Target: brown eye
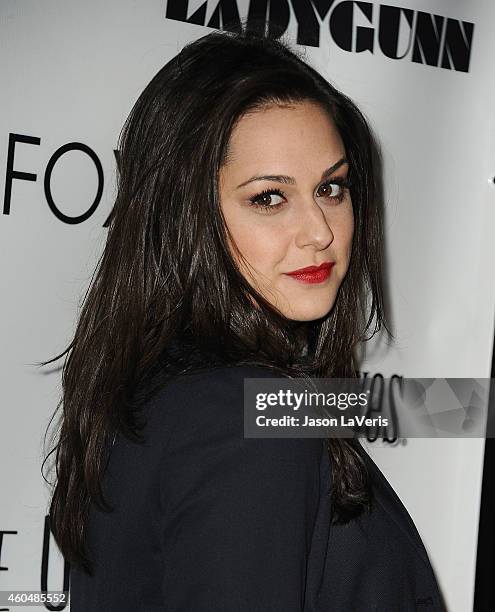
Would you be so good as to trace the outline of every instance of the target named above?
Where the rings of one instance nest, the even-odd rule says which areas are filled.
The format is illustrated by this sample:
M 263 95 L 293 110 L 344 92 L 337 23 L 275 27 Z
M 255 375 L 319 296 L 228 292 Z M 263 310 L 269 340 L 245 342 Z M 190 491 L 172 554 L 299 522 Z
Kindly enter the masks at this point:
M 272 207 L 277 205 L 281 202 L 277 202 L 276 199 L 282 197 L 275 194 L 262 194 L 255 200 L 253 201 L 260 205 L 265 206 Z
M 249 200 L 252 206 L 260 209 L 269 210 L 277 209 L 283 205 L 284 195 L 280 190 L 276 189 L 267 189 L 251 198 Z M 276 201 L 278 197 L 283 201 Z
M 330 197 L 339 197 L 343 188 L 342 187 L 341 185 L 334 183 L 326 183 L 319 188 L 323 190 L 322 196 L 323 195 Z

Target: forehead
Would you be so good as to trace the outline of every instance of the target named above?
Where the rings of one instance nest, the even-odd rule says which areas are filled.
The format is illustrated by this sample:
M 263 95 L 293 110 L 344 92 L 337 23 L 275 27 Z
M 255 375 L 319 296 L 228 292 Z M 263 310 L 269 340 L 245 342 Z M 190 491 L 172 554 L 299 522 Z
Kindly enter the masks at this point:
M 320 105 L 307 101 L 295 104 L 271 106 L 248 113 L 241 117 L 234 128 L 230 137 L 228 162 L 224 168 L 224 174 L 234 174 L 238 177 L 251 172 L 290 173 L 294 175 L 307 169 L 317 174 L 345 155 L 345 149 L 340 135 L 331 117 Z

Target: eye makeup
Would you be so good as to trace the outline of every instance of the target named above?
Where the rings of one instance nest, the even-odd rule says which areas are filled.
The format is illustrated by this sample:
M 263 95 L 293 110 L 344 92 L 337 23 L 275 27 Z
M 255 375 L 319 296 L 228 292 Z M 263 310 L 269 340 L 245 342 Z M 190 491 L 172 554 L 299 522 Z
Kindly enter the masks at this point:
M 267 188 L 249 199 L 250 205 L 267 212 L 280 209 L 285 204 L 282 202 L 278 202 L 273 204 L 269 201 L 271 196 L 275 195 L 287 199 L 285 192 L 278 188 Z M 317 194 L 322 188 L 329 188 L 331 193 L 333 186 L 339 186 L 339 191 L 337 195 L 325 195 L 321 196 L 333 202 L 341 203 L 345 196 L 345 191 L 349 189 L 351 185 L 347 178 L 341 177 L 335 177 L 324 182 L 319 186 Z

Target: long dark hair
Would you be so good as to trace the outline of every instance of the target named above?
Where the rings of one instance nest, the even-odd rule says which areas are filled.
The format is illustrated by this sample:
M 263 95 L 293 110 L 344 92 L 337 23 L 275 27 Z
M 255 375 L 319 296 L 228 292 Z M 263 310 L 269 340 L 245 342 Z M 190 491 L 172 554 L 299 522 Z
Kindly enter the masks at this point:
M 381 277 L 382 227 L 375 191 L 372 138 L 367 122 L 353 102 L 329 83 L 283 42 L 260 35 L 215 31 L 187 45 L 157 73 L 138 98 L 121 132 L 118 190 L 109 225 L 106 244 L 84 298 L 74 337 L 65 351 L 42 366 L 66 355 L 62 372 L 62 395 L 55 412 L 63 405 L 56 444 L 44 461 L 54 452 L 57 478 L 50 505 L 50 526 L 65 560 L 92 571 L 84 544 L 87 519 L 91 502 L 108 509 L 101 485 L 108 443 L 117 430 L 139 442 L 139 409 L 169 376 L 216 364 L 260 364 L 291 376 L 356 377 L 355 346 L 384 326 Z M 317 102 L 330 114 L 342 137 L 348 161 L 355 226 L 350 265 L 330 314 L 320 319 L 300 324 L 284 317 L 245 280 L 229 251 L 226 226 L 219 205 L 218 173 L 227 156 L 230 135 L 237 120 L 248 111 L 270 103 L 289 103 L 307 100 Z M 327 440 L 333 471 L 333 522 L 346 522 L 369 504 L 370 492 L 361 446 L 353 439 Z M 309 351 L 304 358 L 300 338 L 306 338 Z

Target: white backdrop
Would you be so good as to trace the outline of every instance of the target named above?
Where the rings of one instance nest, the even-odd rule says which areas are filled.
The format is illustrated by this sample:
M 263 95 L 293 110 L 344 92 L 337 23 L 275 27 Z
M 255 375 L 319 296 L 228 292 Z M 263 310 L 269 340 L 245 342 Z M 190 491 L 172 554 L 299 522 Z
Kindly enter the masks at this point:
M 137 96 L 159 68 L 189 42 L 211 31 L 204 25 L 215 19 L 218 0 L 173 0 L 174 7 L 189 17 L 204 5 L 205 13 L 196 25 L 166 18 L 167 0 L 133 1 L 3 0 L 0 6 L 0 73 L 2 88 L 0 123 L 0 188 L 4 194 L 10 182 L 9 169 L 34 175 L 13 177 L 10 198 L 5 197 L 0 225 L 1 339 L 1 379 L 0 479 L 3 503 L 0 507 L 0 568 L 0 589 L 37 590 L 41 585 L 44 518 L 47 511 L 48 490 L 41 477 L 42 436 L 60 394 L 60 372 L 49 368 L 40 370 L 30 364 L 52 357 L 66 347 L 74 330 L 78 306 L 106 237 L 104 225 L 114 198 L 116 169 L 114 154 L 118 133 Z M 329 0 L 325 16 L 315 13 L 312 32 L 302 32 L 292 0 L 271 0 L 272 12 L 286 8 L 290 17 L 286 34 L 318 70 L 357 102 L 370 121 L 382 148 L 387 244 L 387 278 L 396 343 L 389 348 L 375 342 L 364 363 L 366 371 L 414 377 L 489 377 L 492 351 L 495 295 L 493 278 L 495 213 L 494 208 L 495 141 L 493 76 L 495 5 L 491 0 L 409 0 L 396 29 L 393 18 L 399 14 L 374 2 L 355 3 Z M 451 612 L 465 612 L 472 608 L 483 447 L 482 440 L 413 440 L 394 448 L 375 444 L 367 446 L 409 509 L 425 542 Z M 78 217 L 89 209 L 98 191 L 98 163 L 103 169 L 103 195 L 92 215 L 80 223 L 69 223 L 51 210 L 43 184 L 51 156 L 68 143 L 80 143 L 95 153 L 96 165 L 85 150 L 69 147 L 54 164 L 49 189 L 56 207 L 68 217 Z M 61 590 L 63 566 L 52 539 L 48 568 L 48 589 Z M 438 65 L 427 65 L 426 23 L 435 23 L 440 37 Z M 231 0 L 245 18 L 250 0 Z M 355 50 L 363 41 L 373 44 L 373 52 Z M 9 164 L 9 145 L 17 138 L 21 135 Z M 396 59 L 390 57 L 396 31 L 397 39 Z M 310 0 L 301 4 L 307 13 L 313 11 Z M 305 47 L 295 43 L 298 34 L 305 37 Z M 463 55 L 459 37 L 470 52 Z

